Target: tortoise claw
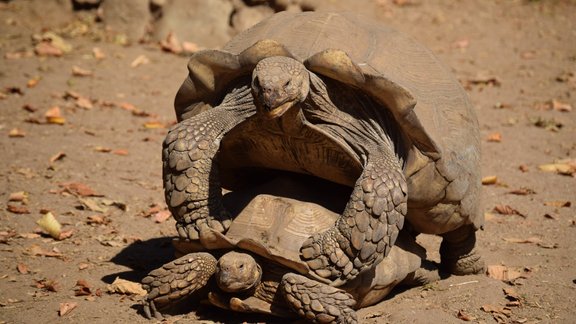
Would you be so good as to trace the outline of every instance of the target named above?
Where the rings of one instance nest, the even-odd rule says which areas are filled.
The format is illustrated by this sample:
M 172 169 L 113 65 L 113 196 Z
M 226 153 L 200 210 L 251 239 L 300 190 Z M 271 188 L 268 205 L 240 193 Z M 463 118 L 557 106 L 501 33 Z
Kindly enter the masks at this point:
M 157 311 L 156 306 L 153 300 L 147 300 L 143 301 L 143 310 L 146 318 L 150 320 L 154 318 L 153 317 L 159 320 L 163 320 L 163 315 L 159 312 Z

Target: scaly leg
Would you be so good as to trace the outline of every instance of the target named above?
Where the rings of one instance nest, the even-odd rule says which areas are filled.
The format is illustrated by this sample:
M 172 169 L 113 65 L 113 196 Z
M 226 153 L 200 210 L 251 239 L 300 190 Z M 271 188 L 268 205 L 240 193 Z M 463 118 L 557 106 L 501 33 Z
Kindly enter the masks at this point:
M 301 250 L 301 257 L 305 260 L 312 271 L 312 275 L 323 281 L 330 280 L 336 287 L 354 278 L 362 271 L 375 266 L 389 253 L 391 247 L 395 242 L 399 232 L 403 225 L 407 209 L 407 185 L 399 161 L 391 150 L 387 152 L 380 150 L 372 152 L 362 174 L 356 183 L 349 201 L 342 215 L 338 220 L 335 226 L 325 232 L 316 234 L 303 243 Z
M 250 109 L 238 106 L 227 107 L 219 106 L 183 121 L 173 127 L 166 137 L 163 147 L 163 172 L 165 196 L 169 209 L 177 222 L 176 227 L 181 238 L 196 240 L 202 237 L 201 233 L 210 228 L 220 232 L 225 232 L 230 225 L 230 218 L 223 206 L 216 156 L 222 137 L 231 129 L 250 115 Z
M 157 307 L 162 308 L 178 301 L 192 294 L 192 293 L 205 286 L 216 270 L 217 261 L 213 256 L 208 253 L 198 252 L 200 253 L 192 253 L 168 263 L 157 269 L 152 271 L 142 280 L 143 288 L 149 292 L 144 301 L 144 313 L 150 320 L 153 316 L 160 319 L 163 316 L 158 312 Z
M 356 303 L 352 296 L 343 290 L 307 278 L 297 274 L 289 273 L 283 276 L 280 286 L 285 298 L 289 305 L 298 315 L 307 320 L 317 323 L 357 323 L 356 313 L 353 309 Z

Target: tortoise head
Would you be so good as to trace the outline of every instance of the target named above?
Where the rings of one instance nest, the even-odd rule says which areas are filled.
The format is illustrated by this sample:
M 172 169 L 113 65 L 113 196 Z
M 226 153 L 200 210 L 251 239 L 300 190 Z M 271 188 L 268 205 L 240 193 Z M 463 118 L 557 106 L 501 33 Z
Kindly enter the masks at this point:
M 281 56 L 275 56 L 262 59 L 256 66 L 253 71 L 252 78 L 252 90 L 258 110 L 258 113 L 270 119 L 276 118 L 281 116 L 291 108 L 304 100 L 308 96 L 310 84 L 310 76 L 308 71 L 302 63 L 292 58 Z
M 232 252 L 227 253 L 220 258 L 218 262 L 215 277 L 217 284 L 223 291 L 231 293 L 248 291 L 259 284 L 262 276 L 262 269 L 253 257 L 246 253 Z

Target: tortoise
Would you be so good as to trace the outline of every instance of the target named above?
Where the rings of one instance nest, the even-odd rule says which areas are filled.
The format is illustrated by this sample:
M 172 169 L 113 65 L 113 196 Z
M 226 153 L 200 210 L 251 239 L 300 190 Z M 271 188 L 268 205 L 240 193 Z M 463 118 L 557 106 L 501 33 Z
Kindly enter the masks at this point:
M 213 231 L 225 233 L 233 220 L 222 203 L 222 189 L 243 190 L 281 173 L 309 175 L 351 188 L 350 196 L 341 216 L 331 228 L 314 234 L 302 244 L 300 257 L 307 263 L 312 278 L 336 286 L 343 285 L 363 272 L 372 269 L 387 256 L 406 220 L 406 227 L 416 233 L 441 234 L 441 266 L 450 273 L 463 275 L 483 271 L 484 264 L 476 248 L 476 231 L 483 226 L 483 216 L 479 211 L 480 171 L 479 131 L 475 113 L 461 85 L 430 51 L 410 38 L 379 23 L 351 13 L 308 12 L 298 13 L 281 12 L 240 33 L 220 50 L 203 50 L 192 55 L 188 64 L 189 74 L 176 95 L 175 106 L 178 123 L 170 129 L 163 144 L 163 177 L 166 202 L 175 219 L 179 238 L 207 242 Z
M 178 243 L 185 255 L 153 271 L 143 280 L 144 286 L 148 291 L 144 310 L 147 317 L 162 317 L 157 309 L 192 295 L 205 287 L 209 287 L 208 299 L 213 304 L 222 308 L 251 313 L 261 313 L 285 317 L 299 316 L 307 320 L 323 323 L 357 323 L 355 309 L 372 305 L 382 300 L 398 284 L 413 286 L 426 284 L 439 279 L 440 275 L 434 263 L 425 260 L 426 252 L 406 230 L 402 231 L 387 257 L 370 271 L 363 272 L 354 279 L 339 287 L 334 287 L 307 277 L 308 267 L 299 257 L 299 247 L 313 233 L 330 228 L 338 218 L 338 214 L 318 204 L 318 198 L 311 202 L 287 197 L 287 189 L 306 191 L 302 184 L 281 176 L 259 188 L 259 192 L 271 192 L 275 194 L 245 192 L 228 194 L 237 202 L 232 204 L 232 214 L 237 215 L 225 235 L 210 228 L 213 238 L 206 245 Z M 282 188 L 283 195 L 265 188 Z M 250 201 L 245 206 L 237 201 Z M 207 252 L 206 249 L 221 249 Z

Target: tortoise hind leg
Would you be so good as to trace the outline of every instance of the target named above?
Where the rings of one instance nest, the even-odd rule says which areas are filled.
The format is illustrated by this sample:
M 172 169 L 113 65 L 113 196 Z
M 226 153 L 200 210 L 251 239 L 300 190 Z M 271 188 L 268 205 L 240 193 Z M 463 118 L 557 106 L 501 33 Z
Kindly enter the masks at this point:
M 322 233 L 315 234 L 302 244 L 301 256 L 312 270 L 312 274 L 321 281 L 332 280 L 332 284 L 336 286 L 354 278 L 361 272 L 375 266 L 387 255 L 394 244 L 400 230 L 403 226 L 407 208 L 407 185 L 398 159 L 390 147 L 387 152 L 383 147 L 372 151 L 362 174 L 356 183 L 349 201 L 342 215 L 337 221 L 335 226 Z
M 158 312 L 157 307 L 162 308 L 174 303 L 190 295 L 206 285 L 208 281 L 214 273 L 216 269 L 217 260 L 208 253 L 201 252 L 197 253 L 191 253 L 166 264 L 159 268 L 150 272 L 146 277 L 142 279 L 142 286 L 148 293 L 144 300 L 144 312 L 147 318 L 151 319 L 153 316 L 157 318 L 162 318 L 162 315 Z
M 443 239 L 440 247 L 441 263 L 442 268 L 449 273 L 457 275 L 477 274 L 483 272 L 485 268 L 484 262 L 480 255 L 475 247 L 476 241 L 476 229 L 471 225 L 466 225 L 442 235 Z
M 357 318 L 356 313 L 353 308 L 356 302 L 351 295 L 342 290 L 297 274 L 289 273 L 283 276 L 280 287 L 289 306 L 302 317 L 310 321 L 318 323 L 357 323 Z

